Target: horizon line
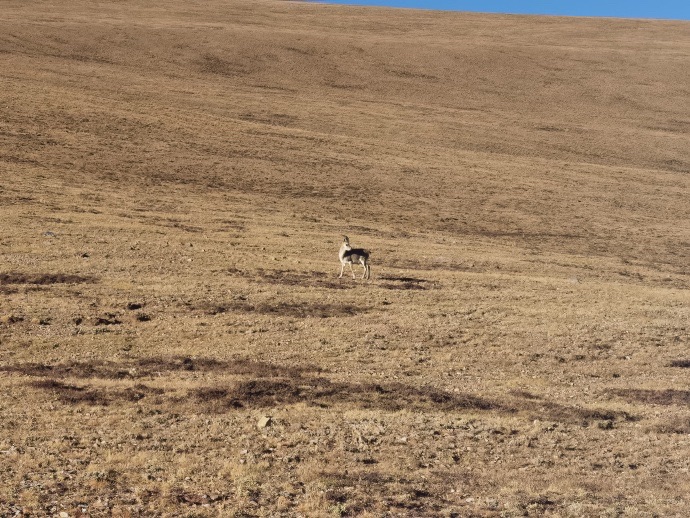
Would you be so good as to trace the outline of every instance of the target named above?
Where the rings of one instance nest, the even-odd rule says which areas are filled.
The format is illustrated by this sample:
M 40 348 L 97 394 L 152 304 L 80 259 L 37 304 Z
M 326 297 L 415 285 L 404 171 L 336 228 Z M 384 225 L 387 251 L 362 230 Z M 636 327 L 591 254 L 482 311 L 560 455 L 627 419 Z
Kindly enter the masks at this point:
M 663 15 L 621 14 L 571 14 L 567 11 L 549 11 L 526 10 L 521 11 L 517 10 L 481 9 L 443 7 L 439 6 L 425 7 L 413 5 L 414 1 L 406 0 L 306 0 L 306 2 L 327 5 L 337 5 L 353 7 L 371 7 L 387 9 L 395 9 L 428 11 L 502 15 L 511 16 L 532 16 L 600 19 L 616 19 L 623 20 L 685 22 L 690 21 L 690 8 L 688 14 L 680 14 L 675 17 L 669 14 Z

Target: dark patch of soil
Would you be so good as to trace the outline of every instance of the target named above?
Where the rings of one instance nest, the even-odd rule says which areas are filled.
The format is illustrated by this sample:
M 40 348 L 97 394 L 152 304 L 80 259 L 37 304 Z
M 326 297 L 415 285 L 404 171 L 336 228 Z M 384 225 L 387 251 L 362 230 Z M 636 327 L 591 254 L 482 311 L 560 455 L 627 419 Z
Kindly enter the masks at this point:
M 165 392 L 164 389 L 150 387 L 144 384 L 138 383 L 133 387 L 127 388 L 122 391 L 118 392 L 118 397 L 125 400 L 134 402 L 142 399 L 150 395 L 161 395 Z
M 211 387 L 199 389 L 192 394 L 194 398 L 211 401 L 217 408 L 219 400 L 226 402 L 219 407 L 226 408 L 237 408 L 239 402 L 242 406 L 262 408 L 301 402 L 323 407 L 343 403 L 353 404 L 361 408 L 373 408 L 390 411 L 406 409 L 418 410 L 432 408 L 440 410 L 457 410 L 466 409 L 483 410 L 502 409 L 501 405 L 475 396 L 460 394 L 453 394 L 429 388 L 418 388 L 398 383 L 384 385 L 376 384 L 364 384 L 334 383 L 324 377 L 299 380 L 278 380 L 258 379 L 241 382 L 231 387 Z
M 109 378 L 119 378 L 126 377 L 127 373 L 123 370 L 121 375 L 117 375 L 116 364 L 108 362 L 97 362 L 75 362 L 67 364 L 50 365 L 39 363 L 27 363 L 12 365 L 0 366 L 0 371 L 11 372 L 34 377 L 65 377 L 88 378 L 94 377 Z
M 609 425 L 617 421 L 635 421 L 639 419 L 625 412 L 617 411 L 606 409 L 591 409 L 574 406 L 564 405 L 547 401 L 530 400 L 517 403 L 515 411 L 526 411 L 530 413 L 531 418 L 535 419 L 556 421 L 562 423 L 577 424 L 586 427 L 593 422 L 605 423 Z
M 128 362 L 93 361 L 87 362 L 74 362 L 52 365 L 37 363 L 27 363 L 12 365 L 0 366 L 0 371 L 11 372 L 34 377 L 61 377 L 114 379 L 137 378 L 152 376 L 163 372 L 180 371 L 220 371 L 230 374 L 258 377 L 276 377 L 299 378 L 306 372 L 319 372 L 319 368 L 312 366 L 288 367 L 274 365 L 247 359 L 240 359 L 229 361 L 221 361 L 210 358 L 170 357 L 150 357 Z
M 670 389 L 664 390 L 621 389 L 611 392 L 630 401 L 641 402 L 648 404 L 662 405 L 666 406 L 673 405 L 690 406 L 690 391 L 686 390 L 674 390 Z
M 627 413 L 601 409 L 588 409 L 526 398 L 512 405 L 468 394 L 451 393 L 430 387 L 420 388 L 400 383 L 378 384 L 364 384 L 333 382 L 326 378 L 302 376 L 306 370 L 314 372 L 314 368 L 283 367 L 247 360 L 227 362 L 204 358 L 175 357 L 171 358 L 148 358 L 126 364 L 110 362 L 49 366 L 41 364 L 27 364 L 0 368 L 0 370 L 48 378 L 32 382 L 32 386 L 56 392 L 62 401 L 70 404 L 83 403 L 104 405 L 114 401 L 136 402 L 150 395 L 161 395 L 164 391 L 141 384 L 122 390 L 91 389 L 87 387 L 67 384 L 55 380 L 56 375 L 86 378 L 135 378 L 173 371 L 219 371 L 253 378 L 232 384 L 203 387 L 192 390 L 185 397 L 170 400 L 177 403 L 193 402 L 196 409 L 210 413 L 222 413 L 242 408 L 265 408 L 302 403 L 322 407 L 345 404 L 360 408 L 393 411 L 407 410 L 412 411 L 494 411 L 508 413 L 527 411 L 531 420 L 536 418 L 586 426 L 596 421 L 602 429 L 612 429 L 614 422 L 636 420 Z M 673 401 L 660 404 L 673 404 L 679 399 L 686 404 L 690 401 L 690 394 L 678 391 L 666 391 L 667 397 L 653 395 L 655 401 Z
M 428 288 L 422 285 L 411 283 L 396 284 L 390 283 L 383 283 L 379 285 L 379 286 L 385 289 L 394 290 L 427 290 Z
M 381 283 L 379 286 L 386 289 L 395 290 L 427 290 L 433 284 L 428 280 L 414 277 L 402 276 L 396 276 L 384 275 L 379 278 L 385 281 L 392 281 Z
M 121 400 L 131 402 L 136 402 L 150 395 L 159 395 L 164 393 L 163 389 L 149 387 L 143 384 L 137 384 L 133 387 L 129 387 L 122 390 L 95 389 L 87 386 L 80 386 L 66 383 L 50 378 L 49 379 L 39 380 L 29 383 L 32 387 L 44 390 L 51 391 L 57 395 L 61 402 L 68 404 L 76 404 L 83 403 L 91 405 L 107 405 L 116 400 Z
M 107 315 L 103 317 L 100 317 L 96 318 L 94 322 L 95 325 L 117 325 L 122 324 L 122 321 L 121 321 L 115 317 L 117 316 L 110 314 Z
M 355 286 L 349 283 L 342 283 L 335 273 L 329 274 L 323 272 L 315 271 L 304 272 L 289 270 L 270 270 L 258 269 L 257 274 L 262 282 L 274 284 L 293 286 L 303 286 L 324 288 L 331 289 L 353 289 Z
M 61 402 L 68 404 L 74 404 L 85 403 L 91 405 L 107 405 L 109 400 L 105 392 L 101 390 L 91 389 L 85 387 L 63 383 L 54 379 L 46 379 L 32 382 L 30 385 L 39 389 L 51 391 L 57 395 Z
M 44 285 L 64 283 L 66 284 L 87 283 L 93 283 L 97 281 L 92 277 L 68 274 L 29 274 L 13 272 L 7 273 L 0 273 L 0 284 L 31 284 Z
M 379 278 L 386 280 L 395 281 L 405 283 L 425 283 L 429 282 L 428 280 L 419 278 L 403 276 L 392 276 L 384 275 Z
M 297 318 L 325 318 L 350 316 L 369 311 L 370 308 L 357 306 L 350 304 L 299 303 L 280 302 L 272 303 L 265 302 L 257 303 L 251 303 L 244 301 L 232 301 L 226 304 L 214 305 L 209 309 L 204 310 L 209 314 L 218 314 L 228 312 L 245 312 L 249 313 L 253 312 L 268 315 L 276 315 Z

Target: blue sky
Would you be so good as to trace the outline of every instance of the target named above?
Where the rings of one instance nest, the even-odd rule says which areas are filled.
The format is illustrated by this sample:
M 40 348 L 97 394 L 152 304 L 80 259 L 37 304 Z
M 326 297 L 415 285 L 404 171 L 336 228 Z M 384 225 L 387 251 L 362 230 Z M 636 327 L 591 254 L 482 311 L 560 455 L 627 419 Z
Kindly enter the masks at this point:
M 476 0 L 346 0 L 339 1 L 331 0 L 318 0 L 324 3 L 358 5 L 371 5 L 391 7 L 500 13 L 523 14 L 537 14 L 575 16 L 601 16 L 623 18 L 642 18 L 690 20 L 690 0 L 652 0 L 648 1 L 622 0 L 613 1 L 609 0 L 582 0 L 578 1 L 538 0 L 488 0 L 484 1 Z

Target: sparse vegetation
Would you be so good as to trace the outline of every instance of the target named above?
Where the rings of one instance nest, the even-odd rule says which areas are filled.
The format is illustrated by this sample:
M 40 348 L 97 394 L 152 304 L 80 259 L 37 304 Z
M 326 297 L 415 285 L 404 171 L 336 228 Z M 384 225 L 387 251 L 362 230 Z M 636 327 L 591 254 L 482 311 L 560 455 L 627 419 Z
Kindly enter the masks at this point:
M 6 0 L 0 23 L 0 362 L 0 515 L 5 516 L 429 516 L 681 516 L 687 513 L 690 446 L 690 392 L 687 385 L 690 308 L 689 109 L 687 99 L 690 41 L 687 22 L 511 17 L 353 8 L 274 0 L 189 2 L 30 2 Z M 338 248 L 344 234 L 372 249 L 372 280 L 339 278 Z

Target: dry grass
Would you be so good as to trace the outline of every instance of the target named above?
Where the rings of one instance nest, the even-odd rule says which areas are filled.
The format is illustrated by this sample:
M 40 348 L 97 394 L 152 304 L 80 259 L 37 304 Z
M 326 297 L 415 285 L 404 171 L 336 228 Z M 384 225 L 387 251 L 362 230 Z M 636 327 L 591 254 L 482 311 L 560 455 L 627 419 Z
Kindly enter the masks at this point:
M 690 244 L 688 79 L 690 28 L 687 23 L 497 16 L 370 9 L 277 1 L 69 3 L 65 5 L 4 1 L 0 25 L 0 379 L 0 514 L 95 516 L 683 516 L 689 506 L 690 408 L 687 380 L 690 310 L 688 252 Z M 337 251 L 343 234 L 372 252 L 372 281 L 338 279 Z

